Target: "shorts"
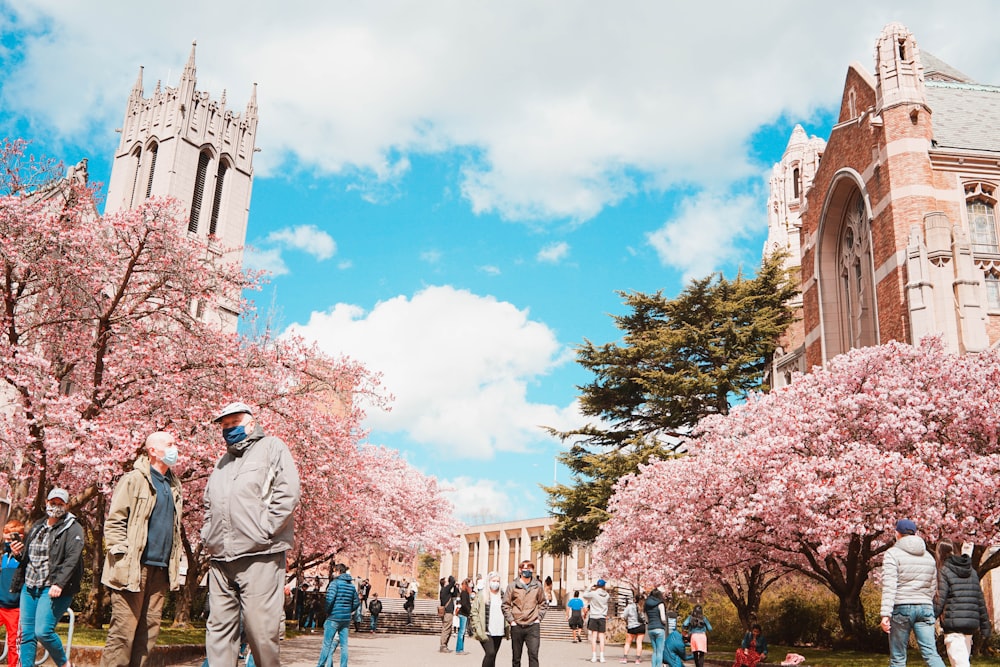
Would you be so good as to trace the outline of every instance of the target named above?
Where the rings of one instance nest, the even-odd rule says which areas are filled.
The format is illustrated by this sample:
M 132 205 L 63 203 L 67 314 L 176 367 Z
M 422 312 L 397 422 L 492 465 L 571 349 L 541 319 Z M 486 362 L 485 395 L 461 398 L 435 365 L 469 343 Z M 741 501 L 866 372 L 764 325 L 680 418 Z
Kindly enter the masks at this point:
M 632 635 L 644 635 L 646 632 L 646 628 L 645 624 L 640 624 L 639 626 L 631 627 L 626 629 L 627 634 Z
M 588 630 L 600 633 L 606 633 L 606 618 L 589 618 L 587 625 Z
M 569 628 L 574 629 L 582 629 L 584 626 L 582 617 L 577 615 L 572 615 L 568 622 Z

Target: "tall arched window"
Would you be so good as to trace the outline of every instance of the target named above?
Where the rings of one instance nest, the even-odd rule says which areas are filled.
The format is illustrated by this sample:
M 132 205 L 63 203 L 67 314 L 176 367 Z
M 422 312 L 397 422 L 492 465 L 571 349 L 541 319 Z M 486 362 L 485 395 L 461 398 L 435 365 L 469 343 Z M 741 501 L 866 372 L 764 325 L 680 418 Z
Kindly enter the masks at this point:
M 192 198 L 191 211 L 188 231 L 192 233 L 197 233 L 198 229 L 199 219 L 203 201 L 205 185 L 210 157 L 207 151 L 202 151 L 199 156 L 199 159 Z
M 797 200 L 800 198 L 801 178 L 800 168 L 796 166 L 793 170 L 793 199 Z
M 208 234 L 212 236 L 216 235 L 218 230 L 218 222 L 223 201 L 224 184 L 228 166 L 225 160 L 220 160 L 217 175 L 215 187 L 215 192 L 213 200 L 213 205 Z
M 871 266 L 870 225 L 863 197 L 860 192 L 856 192 L 847 206 L 841 227 L 837 258 L 837 274 L 839 278 L 839 296 L 843 342 L 850 348 L 863 347 L 877 344 L 874 316 L 874 284 Z
M 148 170 L 147 185 L 145 195 L 145 199 L 147 199 L 151 196 L 154 178 L 156 164 L 158 151 L 158 144 L 152 143 L 147 150 Z
M 130 155 L 132 170 L 133 168 L 133 183 L 131 188 L 128 207 L 133 208 L 136 204 L 136 196 L 138 188 L 138 184 L 141 168 L 141 161 L 142 151 L 140 146 L 137 146 Z
M 995 189 L 989 184 L 977 182 L 966 184 L 965 188 L 967 199 L 967 210 L 970 238 L 974 252 L 983 253 L 1000 253 L 1000 249 L 995 221 Z

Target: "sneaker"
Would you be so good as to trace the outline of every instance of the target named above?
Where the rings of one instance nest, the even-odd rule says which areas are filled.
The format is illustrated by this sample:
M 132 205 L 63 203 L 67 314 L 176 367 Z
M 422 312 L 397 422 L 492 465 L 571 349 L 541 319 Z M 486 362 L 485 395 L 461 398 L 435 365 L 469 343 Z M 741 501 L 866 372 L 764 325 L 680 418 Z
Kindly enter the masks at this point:
M 602 654 L 600 657 L 600 661 L 601 663 L 605 663 L 605 656 Z
M 597 658 L 596 655 L 592 655 L 592 657 L 590 661 L 591 663 L 595 663 L 597 662 Z
M 628 664 L 628 660 L 627 657 L 623 657 L 620 661 L 621 664 Z
M 439 652 L 445 653 L 449 653 L 453 651 L 452 650 L 446 646 L 441 646 L 439 650 Z
M 642 664 L 642 660 L 639 658 L 637 658 L 634 664 Z

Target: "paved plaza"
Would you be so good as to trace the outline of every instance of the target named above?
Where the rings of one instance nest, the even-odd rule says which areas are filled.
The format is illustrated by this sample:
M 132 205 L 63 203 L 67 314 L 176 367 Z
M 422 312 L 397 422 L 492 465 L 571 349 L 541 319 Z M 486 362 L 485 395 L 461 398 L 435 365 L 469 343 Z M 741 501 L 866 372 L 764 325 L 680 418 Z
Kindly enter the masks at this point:
M 480 667 L 483 656 L 482 645 L 470 639 L 466 643 L 467 655 L 438 653 L 438 637 L 434 635 L 373 635 L 352 633 L 349 640 L 349 666 L 357 667 Z M 590 644 L 542 639 L 540 653 L 540 667 L 590 664 Z M 323 636 L 317 634 L 299 636 L 282 642 L 282 667 L 316 667 Z M 511 667 L 510 641 L 504 641 L 496 661 L 497 667 Z M 618 664 L 621 656 L 621 645 L 609 646 L 606 652 L 607 664 Z M 339 650 L 334 656 L 333 667 L 339 667 Z M 522 667 L 528 667 L 526 650 L 522 657 Z M 185 663 L 189 667 L 200 667 L 201 662 Z M 643 663 L 649 664 L 649 652 L 643 655 Z M 455 641 L 453 637 L 449 645 L 454 648 Z

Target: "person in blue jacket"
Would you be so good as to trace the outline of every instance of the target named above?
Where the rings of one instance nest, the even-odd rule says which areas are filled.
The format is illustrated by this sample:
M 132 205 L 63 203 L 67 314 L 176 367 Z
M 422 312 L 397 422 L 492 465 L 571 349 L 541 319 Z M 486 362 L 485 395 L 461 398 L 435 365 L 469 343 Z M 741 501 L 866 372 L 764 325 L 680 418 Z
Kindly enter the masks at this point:
M 692 660 L 694 655 L 686 653 L 684 639 L 680 632 L 675 629 L 669 633 L 665 641 L 663 656 L 664 663 L 670 667 L 683 667 L 683 662 Z
M 345 564 L 339 563 L 334 566 L 335 577 L 328 586 L 326 596 L 327 619 L 324 624 L 324 639 L 317 667 L 327 667 L 327 663 L 332 663 L 332 657 L 339 644 L 341 652 L 340 659 L 340 667 L 348 667 L 348 633 L 355 611 L 360 608 L 360 598 Z

